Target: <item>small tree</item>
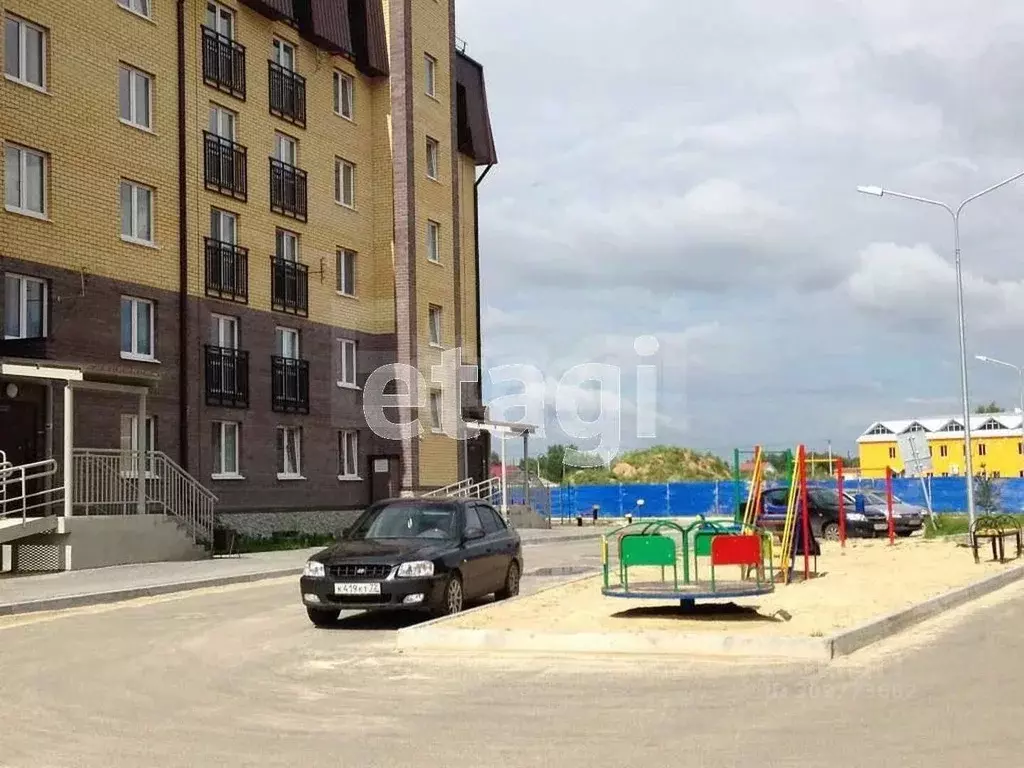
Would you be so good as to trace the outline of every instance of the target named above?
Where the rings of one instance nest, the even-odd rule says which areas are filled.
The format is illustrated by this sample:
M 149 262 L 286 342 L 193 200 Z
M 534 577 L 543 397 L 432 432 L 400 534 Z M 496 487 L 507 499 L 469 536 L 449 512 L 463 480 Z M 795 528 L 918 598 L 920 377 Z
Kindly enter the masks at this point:
M 982 473 L 974 479 L 975 501 L 976 505 L 986 513 L 991 514 L 999 511 L 1000 507 L 1000 494 L 999 489 L 993 478 L 989 476 L 983 463 L 981 467 Z

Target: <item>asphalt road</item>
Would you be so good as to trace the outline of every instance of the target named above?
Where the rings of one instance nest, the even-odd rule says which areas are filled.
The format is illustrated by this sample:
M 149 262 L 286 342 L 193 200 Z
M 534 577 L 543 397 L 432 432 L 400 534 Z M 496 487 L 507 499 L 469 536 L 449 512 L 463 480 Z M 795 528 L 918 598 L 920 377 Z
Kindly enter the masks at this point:
M 1024 720 L 1024 585 L 1015 586 L 900 637 L 829 666 L 733 661 L 427 656 L 404 656 L 392 652 L 393 629 L 409 619 L 348 618 L 341 629 L 325 631 L 312 628 L 298 600 L 296 579 L 287 579 L 43 615 L 0 619 L 0 766 L 11 768 L 102 768 L 317 765 L 402 767 L 665 766 L 730 767 L 748 765 L 837 768 L 871 766 L 950 768 L 989 763 L 1020 764 L 1020 725 Z M 593 559 L 595 542 L 533 548 L 527 570 L 583 556 Z M 534 590 L 541 582 L 530 578 L 524 586 Z

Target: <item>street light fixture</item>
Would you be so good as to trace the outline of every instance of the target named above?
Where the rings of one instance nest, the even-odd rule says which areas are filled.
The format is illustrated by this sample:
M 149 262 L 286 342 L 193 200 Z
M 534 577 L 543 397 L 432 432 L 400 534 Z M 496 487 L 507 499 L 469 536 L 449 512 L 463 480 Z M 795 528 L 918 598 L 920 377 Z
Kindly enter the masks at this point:
M 1002 366 L 1016 370 L 1018 374 L 1019 384 L 1019 407 L 1022 420 L 1022 437 L 1024 437 L 1024 367 L 1015 365 L 1011 363 L 982 355 L 975 355 L 976 359 L 980 361 Z
M 969 523 L 973 525 L 975 518 L 975 505 L 973 479 L 973 469 L 967 365 L 966 337 L 964 313 L 959 222 L 961 212 L 967 204 L 980 197 L 1024 177 L 1024 170 L 965 199 L 955 209 L 944 202 L 918 196 L 893 191 L 877 186 L 858 186 L 858 192 L 878 197 L 891 196 L 939 207 L 949 213 L 953 221 L 954 235 L 955 273 L 956 280 L 961 373 L 961 389 L 964 425 L 966 486 Z

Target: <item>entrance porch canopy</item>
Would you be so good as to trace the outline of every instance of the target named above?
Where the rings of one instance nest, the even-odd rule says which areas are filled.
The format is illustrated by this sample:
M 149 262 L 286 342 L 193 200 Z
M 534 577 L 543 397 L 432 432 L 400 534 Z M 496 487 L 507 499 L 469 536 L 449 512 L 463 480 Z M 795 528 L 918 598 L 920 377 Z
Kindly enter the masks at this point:
M 513 422 L 488 420 L 484 421 L 465 421 L 465 428 L 481 430 L 500 437 L 500 445 L 502 512 L 507 513 L 508 506 L 505 457 L 505 440 L 507 436 L 522 436 L 523 440 L 524 462 L 524 503 L 529 505 L 529 483 L 530 477 L 529 470 L 528 437 L 539 429 L 535 425 Z
M 160 374 L 126 366 L 0 357 L 0 379 L 19 380 L 50 384 L 57 382 L 64 382 L 63 436 L 62 441 L 62 468 L 64 484 L 63 517 L 71 517 L 73 508 L 74 464 L 73 460 L 74 438 L 74 391 L 81 390 L 133 395 L 138 398 L 137 444 L 144 454 L 146 443 L 146 410 L 148 390 L 160 380 Z M 139 482 L 137 506 L 139 514 L 145 513 L 145 482 Z

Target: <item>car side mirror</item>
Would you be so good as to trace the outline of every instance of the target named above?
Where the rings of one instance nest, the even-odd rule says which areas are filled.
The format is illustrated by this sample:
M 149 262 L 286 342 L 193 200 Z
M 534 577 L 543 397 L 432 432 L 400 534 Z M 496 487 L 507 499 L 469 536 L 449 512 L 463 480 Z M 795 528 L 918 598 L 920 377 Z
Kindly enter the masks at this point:
M 464 541 L 471 541 L 480 539 L 484 537 L 485 533 L 482 528 L 474 526 L 466 528 L 464 535 Z

